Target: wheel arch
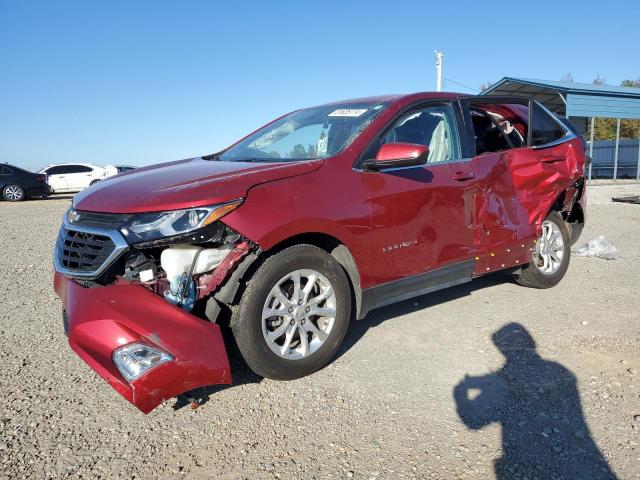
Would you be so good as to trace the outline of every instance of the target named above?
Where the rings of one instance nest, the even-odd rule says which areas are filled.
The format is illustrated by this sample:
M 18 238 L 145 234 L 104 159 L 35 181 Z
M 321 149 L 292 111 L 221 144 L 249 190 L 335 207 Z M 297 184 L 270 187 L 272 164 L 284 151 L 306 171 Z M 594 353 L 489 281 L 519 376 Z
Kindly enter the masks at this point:
M 362 291 L 359 271 L 355 259 L 346 245 L 334 236 L 320 232 L 309 232 L 298 234 L 281 241 L 269 250 L 272 254 L 294 245 L 301 244 L 306 244 L 313 245 L 324 250 L 332 256 L 342 267 L 345 271 L 349 280 L 352 297 L 354 300 L 355 312 L 356 318 L 360 318 L 362 298 Z
M 581 234 L 585 221 L 585 213 L 582 205 L 580 201 L 584 193 L 584 180 L 583 178 L 566 189 L 560 192 L 545 214 L 544 218 L 541 219 L 540 224 L 551 212 L 556 211 L 561 214 L 567 225 L 571 234 L 571 245 L 575 244 Z
M 291 246 L 303 244 L 313 245 L 327 252 L 339 263 L 347 275 L 355 312 L 355 318 L 359 319 L 362 311 L 362 291 L 359 270 L 353 256 L 348 247 L 335 237 L 325 233 L 317 232 L 306 232 L 286 238 L 277 243 L 267 250 L 249 255 L 228 278 L 220 290 L 213 296 L 216 300 L 227 305 L 234 305 L 238 303 L 244 289 L 245 284 L 264 261 L 271 256 Z

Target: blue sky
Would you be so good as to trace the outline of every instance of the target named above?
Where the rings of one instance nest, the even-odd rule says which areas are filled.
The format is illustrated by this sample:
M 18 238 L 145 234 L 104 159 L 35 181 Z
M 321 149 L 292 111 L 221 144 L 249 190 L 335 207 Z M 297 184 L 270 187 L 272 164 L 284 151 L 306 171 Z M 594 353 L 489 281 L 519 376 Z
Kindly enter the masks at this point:
M 557 80 L 569 72 L 578 81 L 591 82 L 598 74 L 616 86 L 625 78 L 640 78 L 637 32 L 640 19 L 640 2 L 552 1 L 521 2 L 333 1 L 216 2 L 212 1 L 24 1 L 0 0 L 0 160 L 34 169 L 47 163 L 79 161 L 141 165 L 206 154 L 220 149 L 271 118 L 294 109 L 328 101 L 374 94 L 433 90 L 435 85 L 434 48 L 445 52 L 444 76 L 474 88 L 507 75 Z M 445 90 L 473 92 L 445 79 Z

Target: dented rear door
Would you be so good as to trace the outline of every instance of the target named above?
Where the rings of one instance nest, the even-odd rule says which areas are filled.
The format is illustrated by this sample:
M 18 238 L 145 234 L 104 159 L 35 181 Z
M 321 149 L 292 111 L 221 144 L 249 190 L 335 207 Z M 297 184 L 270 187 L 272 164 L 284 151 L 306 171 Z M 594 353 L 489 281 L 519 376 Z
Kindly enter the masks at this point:
M 495 151 L 482 152 L 473 158 L 474 170 L 479 183 L 479 188 L 474 207 L 475 240 L 479 252 L 475 274 L 480 274 L 529 261 L 534 240 L 538 237 L 541 224 L 555 203 L 570 197 L 576 183 L 584 173 L 583 142 L 572 132 L 568 131 L 545 109 L 535 102 L 527 102 L 528 115 L 523 118 L 524 110 L 518 112 L 523 126 L 526 120 L 526 145 Z M 490 99 L 483 97 L 478 104 L 485 108 L 492 108 L 496 112 L 504 112 L 503 107 L 514 103 L 514 99 Z M 467 101 L 467 108 L 474 105 L 475 100 Z M 474 141 L 478 141 L 474 133 Z

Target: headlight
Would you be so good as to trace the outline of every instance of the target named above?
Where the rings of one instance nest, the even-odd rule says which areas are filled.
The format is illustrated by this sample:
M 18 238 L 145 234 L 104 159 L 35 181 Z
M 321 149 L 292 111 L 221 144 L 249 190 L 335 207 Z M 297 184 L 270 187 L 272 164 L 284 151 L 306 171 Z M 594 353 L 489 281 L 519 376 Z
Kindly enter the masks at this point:
M 115 350 L 112 355 L 115 364 L 121 374 L 128 382 L 132 382 L 153 368 L 173 360 L 173 356 L 157 348 L 141 343 L 133 343 L 121 347 Z
M 242 203 L 242 198 L 227 203 L 190 209 L 139 214 L 134 216 L 120 229 L 124 236 L 132 243 L 148 242 L 184 234 L 190 233 L 211 224 L 238 207 Z

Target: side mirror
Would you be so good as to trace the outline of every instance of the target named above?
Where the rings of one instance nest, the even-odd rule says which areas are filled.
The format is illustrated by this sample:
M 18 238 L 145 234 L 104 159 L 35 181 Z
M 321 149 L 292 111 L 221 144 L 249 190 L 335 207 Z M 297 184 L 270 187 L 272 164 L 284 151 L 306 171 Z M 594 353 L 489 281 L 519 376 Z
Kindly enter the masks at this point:
M 429 150 L 425 145 L 409 143 L 388 143 L 382 145 L 377 154 L 375 159 L 366 160 L 362 165 L 364 169 L 378 171 L 383 169 L 392 168 L 416 166 L 426 164 L 428 160 Z

